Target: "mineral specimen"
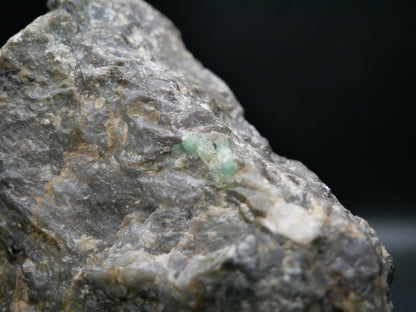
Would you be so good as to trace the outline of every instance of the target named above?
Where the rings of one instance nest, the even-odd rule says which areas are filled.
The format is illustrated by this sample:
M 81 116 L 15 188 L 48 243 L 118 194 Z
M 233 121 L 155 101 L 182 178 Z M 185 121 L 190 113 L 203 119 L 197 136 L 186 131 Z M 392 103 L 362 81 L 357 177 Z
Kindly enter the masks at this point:
M 0 52 L 0 207 L 0 311 L 200 311 L 392 311 L 389 289 L 393 261 L 369 225 L 343 208 L 327 187 L 301 163 L 273 154 L 266 140 L 243 118 L 243 111 L 228 87 L 187 52 L 176 29 L 171 22 L 141 0 L 58 0 L 49 2 L 51 12 L 39 18 L 7 42 Z

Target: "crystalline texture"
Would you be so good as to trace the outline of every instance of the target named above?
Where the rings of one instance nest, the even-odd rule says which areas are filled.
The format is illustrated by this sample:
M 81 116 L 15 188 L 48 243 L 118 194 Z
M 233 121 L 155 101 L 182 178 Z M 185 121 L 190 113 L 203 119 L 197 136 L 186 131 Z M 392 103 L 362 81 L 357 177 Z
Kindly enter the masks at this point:
M 301 163 L 273 154 L 266 140 L 243 118 L 243 111 L 228 87 L 187 52 L 176 29 L 169 20 L 140 0 L 50 0 L 51 12 L 39 18 L 7 42 L 0 52 L 0 242 L 0 311 L 192 311 L 392 311 L 388 293 L 393 261 L 368 224 L 344 209 L 323 183 Z

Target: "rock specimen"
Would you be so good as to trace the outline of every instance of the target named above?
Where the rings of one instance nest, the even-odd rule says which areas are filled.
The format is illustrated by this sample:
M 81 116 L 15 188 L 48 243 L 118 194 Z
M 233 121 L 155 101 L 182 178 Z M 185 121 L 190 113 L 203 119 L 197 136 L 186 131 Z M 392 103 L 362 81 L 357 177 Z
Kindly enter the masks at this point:
M 392 272 L 392 260 L 369 225 L 343 208 L 325 185 L 301 163 L 274 154 L 265 139 L 244 120 L 242 109 L 226 85 L 194 59 L 181 42 L 179 33 L 169 20 L 140 0 L 62 0 L 49 2 L 51 12 L 39 18 L 7 42 L 0 52 L 0 296 L 1 311 L 360 311 L 392 311 L 388 293 Z

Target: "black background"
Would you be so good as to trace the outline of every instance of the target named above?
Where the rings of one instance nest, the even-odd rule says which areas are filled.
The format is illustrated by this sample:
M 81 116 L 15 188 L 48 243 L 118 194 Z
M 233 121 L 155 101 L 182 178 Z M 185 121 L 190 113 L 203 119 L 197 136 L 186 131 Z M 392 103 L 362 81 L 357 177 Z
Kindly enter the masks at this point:
M 181 31 L 186 45 L 196 58 L 227 82 L 245 109 L 247 118 L 268 140 L 276 153 L 302 161 L 328 185 L 344 206 L 356 214 L 366 217 L 383 238 L 395 257 L 398 274 L 393 299 L 398 311 L 410 310 L 411 294 L 416 294 L 415 274 L 409 272 L 414 263 L 409 261 L 409 255 L 415 256 L 415 237 L 407 237 L 416 233 L 416 208 L 414 196 L 416 187 L 416 168 L 412 148 L 415 143 L 415 114 L 411 109 L 416 101 L 415 89 L 416 59 L 416 1 L 380 1 L 242 0 L 150 0 L 149 2 L 170 18 Z M 2 3 L 0 10 L 0 45 L 4 44 L 8 38 L 47 10 L 43 0 L 21 0 Z M 406 247 L 398 248 L 402 236 L 411 241 Z M 407 225 L 408 234 L 399 233 Z

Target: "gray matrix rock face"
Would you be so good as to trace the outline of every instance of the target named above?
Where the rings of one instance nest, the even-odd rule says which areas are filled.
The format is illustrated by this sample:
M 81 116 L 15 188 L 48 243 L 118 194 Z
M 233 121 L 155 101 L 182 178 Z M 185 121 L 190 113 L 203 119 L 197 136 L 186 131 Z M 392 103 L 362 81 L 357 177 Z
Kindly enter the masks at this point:
M 0 54 L 0 311 L 369 311 L 392 311 L 389 290 L 393 261 L 369 225 L 343 208 L 325 185 L 301 163 L 273 154 L 266 140 L 243 118 L 243 110 L 227 86 L 187 52 L 176 29 L 171 22 L 141 0 L 62 0 L 49 3 L 51 12 L 39 18 L 7 42 Z

